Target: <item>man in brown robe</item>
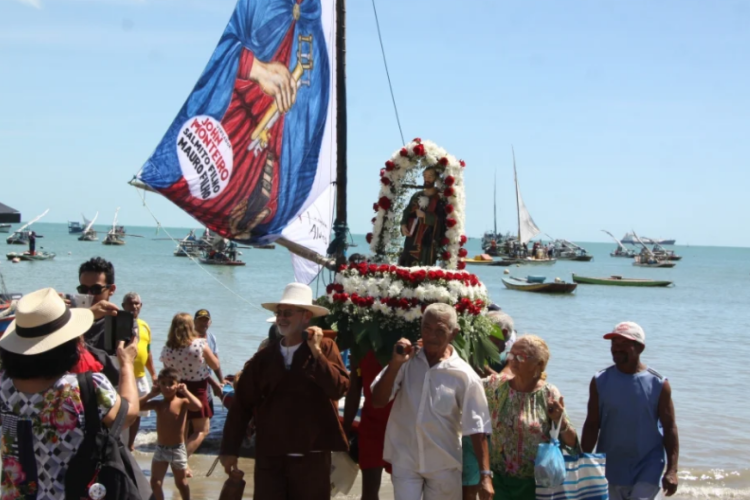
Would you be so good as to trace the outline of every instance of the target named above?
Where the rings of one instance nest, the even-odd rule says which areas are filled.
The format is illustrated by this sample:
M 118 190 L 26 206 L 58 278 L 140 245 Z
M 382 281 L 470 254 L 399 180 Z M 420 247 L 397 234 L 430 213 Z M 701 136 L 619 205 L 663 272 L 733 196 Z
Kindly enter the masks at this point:
M 265 308 L 274 312 L 281 339 L 273 340 L 246 363 L 236 388 L 234 401 L 226 419 L 220 453 L 222 464 L 228 474 L 237 468 L 239 450 L 250 420 L 254 419 L 256 431 L 256 448 L 254 498 L 288 500 L 318 500 L 330 498 L 331 451 L 348 451 L 348 443 L 338 418 L 338 402 L 349 389 L 349 376 L 335 342 L 323 336 L 322 329 L 308 326 L 312 317 L 328 315 L 329 310 L 312 304 L 312 290 L 307 285 L 293 283 L 286 286 L 280 302 L 261 304 Z
M 405 237 L 404 248 L 398 262 L 400 266 L 406 267 L 435 265 L 438 259 L 438 251 L 441 246 L 441 241 L 445 234 L 445 207 L 435 186 L 438 174 L 434 168 L 429 167 L 423 171 L 424 189 L 414 194 L 403 213 L 401 223 L 401 232 Z M 426 198 L 426 206 L 420 208 L 419 199 Z

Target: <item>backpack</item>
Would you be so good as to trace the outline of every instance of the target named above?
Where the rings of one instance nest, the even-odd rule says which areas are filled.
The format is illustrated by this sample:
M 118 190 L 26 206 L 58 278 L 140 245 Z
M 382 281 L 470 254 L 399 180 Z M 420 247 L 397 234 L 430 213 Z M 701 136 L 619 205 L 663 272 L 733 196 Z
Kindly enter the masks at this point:
M 98 405 L 91 371 L 77 375 L 84 412 L 85 421 L 84 440 L 73 458 L 69 462 L 65 478 L 65 500 L 86 500 L 90 499 L 89 488 L 97 482 L 106 488 L 105 500 L 142 500 L 133 466 L 126 449 L 120 440 L 120 436 L 129 405 L 126 399 L 120 398 L 120 407 L 111 428 L 102 425 L 99 415 Z

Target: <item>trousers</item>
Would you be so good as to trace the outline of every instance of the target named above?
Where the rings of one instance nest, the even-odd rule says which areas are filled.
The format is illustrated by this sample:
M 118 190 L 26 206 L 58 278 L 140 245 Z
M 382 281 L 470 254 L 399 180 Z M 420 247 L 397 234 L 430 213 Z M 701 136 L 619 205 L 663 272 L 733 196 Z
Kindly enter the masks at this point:
M 331 465 L 331 452 L 316 452 L 301 456 L 286 456 L 266 457 L 260 456 L 256 458 L 254 473 L 254 499 L 259 500 L 329 500 L 331 489 L 330 483 Z
M 394 466 L 392 474 L 392 480 L 395 500 L 462 500 L 462 469 L 449 469 L 424 474 Z

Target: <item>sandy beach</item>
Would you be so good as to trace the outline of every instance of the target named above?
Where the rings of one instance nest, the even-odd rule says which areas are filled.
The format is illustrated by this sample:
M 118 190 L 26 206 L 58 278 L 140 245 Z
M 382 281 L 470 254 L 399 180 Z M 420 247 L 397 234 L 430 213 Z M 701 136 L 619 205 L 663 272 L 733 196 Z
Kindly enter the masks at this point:
M 227 477 L 219 463 L 210 478 L 205 476 L 217 456 L 203 455 L 195 455 L 190 458 L 190 465 L 195 476 L 190 480 L 191 500 L 216 500 L 219 496 L 222 486 Z M 244 498 L 249 499 L 253 498 L 253 479 L 254 459 L 240 458 L 240 469 L 244 471 L 247 483 L 245 491 Z M 150 477 L 152 453 L 136 451 L 134 455 L 145 474 Z M 165 498 L 179 500 L 179 496 L 170 471 L 165 479 L 164 484 Z M 388 474 L 384 473 L 383 481 L 381 486 L 380 495 L 381 500 L 393 500 L 393 488 Z M 359 474 L 349 494 L 336 496 L 335 499 L 350 500 L 360 499 L 361 490 L 361 474 Z

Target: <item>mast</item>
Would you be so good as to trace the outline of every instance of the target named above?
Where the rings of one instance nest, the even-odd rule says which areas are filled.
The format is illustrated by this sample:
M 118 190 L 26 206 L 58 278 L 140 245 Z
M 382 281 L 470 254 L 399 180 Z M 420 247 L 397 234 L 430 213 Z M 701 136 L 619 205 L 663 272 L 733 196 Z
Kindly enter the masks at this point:
M 347 230 L 347 113 L 346 102 L 347 97 L 346 88 L 346 26 L 345 22 L 346 10 L 346 0 L 336 0 L 336 70 L 337 114 L 337 168 L 336 191 L 336 216 L 335 227 Z M 345 264 L 346 259 L 345 252 L 347 247 L 342 243 L 337 249 L 335 257 L 337 265 Z
M 494 225 L 494 237 L 497 238 L 497 219 L 496 198 L 496 171 L 495 169 L 494 178 L 494 182 L 493 203 Z
M 518 240 L 519 246 L 521 243 L 521 222 L 520 205 L 519 190 L 517 176 L 516 164 L 514 150 L 513 145 L 512 148 L 513 161 L 514 175 L 515 184 L 516 192 L 517 210 L 518 228 Z

